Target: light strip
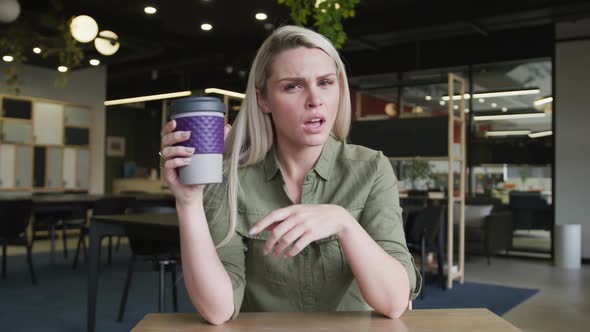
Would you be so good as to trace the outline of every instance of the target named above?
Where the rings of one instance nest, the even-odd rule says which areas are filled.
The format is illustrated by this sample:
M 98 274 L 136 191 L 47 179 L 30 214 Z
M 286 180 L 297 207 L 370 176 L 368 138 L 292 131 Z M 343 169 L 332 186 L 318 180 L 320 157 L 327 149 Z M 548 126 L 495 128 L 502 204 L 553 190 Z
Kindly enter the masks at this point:
M 104 103 L 105 106 L 108 106 L 124 104 L 139 102 L 147 101 L 164 99 L 182 97 L 189 96 L 193 93 L 190 91 L 182 91 L 178 92 L 160 94 L 144 96 L 119 99 L 106 101 Z
M 523 114 L 503 114 L 499 115 L 479 116 L 474 116 L 474 121 L 484 121 L 505 120 L 521 119 L 538 118 L 544 117 L 547 115 L 544 113 L 525 113 Z
M 485 98 L 502 97 L 511 96 L 526 95 L 537 94 L 541 92 L 540 89 L 525 89 L 521 90 L 502 91 L 492 92 L 486 92 L 474 93 L 473 96 L 475 98 Z M 461 95 L 454 95 L 452 100 L 461 100 Z M 470 99 L 471 95 L 467 93 L 463 95 L 464 99 Z M 442 97 L 442 100 L 447 101 L 450 99 L 449 96 L 446 95 Z
M 554 135 L 552 131 L 540 131 L 542 132 L 537 132 L 529 134 L 528 136 L 531 138 L 537 138 L 542 137 Z
M 245 94 L 227 90 L 215 88 L 207 88 L 206 90 L 205 88 L 205 93 L 209 94 L 210 93 L 215 93 L 232 97 L 243 99 L 245 98 Z
M 506 136 L 528 135 L 532 132 L 529 130 L 514 130 L 512 131 L 490 131 L 486 132 L 486 137 Z
M 536 101 L 534 101 L 534 106 L 539 106 L 550 103 L 553 101 L 553 97 L 550 96 Z

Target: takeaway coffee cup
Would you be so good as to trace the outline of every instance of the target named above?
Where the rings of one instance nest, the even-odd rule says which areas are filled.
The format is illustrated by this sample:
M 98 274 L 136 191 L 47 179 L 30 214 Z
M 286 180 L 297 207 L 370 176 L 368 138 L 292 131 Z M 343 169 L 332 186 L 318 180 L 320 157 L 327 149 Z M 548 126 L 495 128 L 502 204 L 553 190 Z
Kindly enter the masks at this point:
M 186 185 L 218 183 L 222 183 L 222 164 L 224 145 L 224 124 L 225 106 L 218 98 L 212 97 L 189 97 L 175 100 L 171 106 L 171 119 L 176 120 L 176 127 L 175 131 L 191 131 L 190 138 L 186 141 L 176 144 L 177 146 L 192 147 L 196 150 L 191 158 L 190 164 L 179 168 L 180 182 Z

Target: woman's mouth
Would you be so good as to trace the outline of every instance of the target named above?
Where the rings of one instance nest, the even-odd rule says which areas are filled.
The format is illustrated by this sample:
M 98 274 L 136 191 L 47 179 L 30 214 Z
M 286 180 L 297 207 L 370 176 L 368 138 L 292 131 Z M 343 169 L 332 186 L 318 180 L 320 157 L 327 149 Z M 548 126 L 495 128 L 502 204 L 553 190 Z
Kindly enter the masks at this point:
M 320 118 L 313 118 L 305 122 L 304 126 L 304 130 L 309 133 L 313 134 L 321 132 L 323 128 L 326 121 L 324 119 Z

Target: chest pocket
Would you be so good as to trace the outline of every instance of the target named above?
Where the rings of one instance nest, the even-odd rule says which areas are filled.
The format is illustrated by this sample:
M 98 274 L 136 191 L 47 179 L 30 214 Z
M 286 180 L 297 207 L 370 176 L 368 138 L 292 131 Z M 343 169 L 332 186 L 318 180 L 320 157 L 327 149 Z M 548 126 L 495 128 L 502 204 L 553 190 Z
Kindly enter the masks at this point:
M 247 239 L 248 245 L 248 251 L 246 259 L 246 273 L 256 278 L 261 278 L 273 284 L 283 286 L 287 284 L 287 265 L 289 260 L 284 258 L 278 257 L 272 255 L 264 256 L 264 247 L 269 234 L 268 232 L 264 232 L 254 235 L 249 235 L 249 229 L 253 226 L 266 215 L 256 211 L 249 211 L 239 210 L 239 219 L 236 230 L 240 235 Z

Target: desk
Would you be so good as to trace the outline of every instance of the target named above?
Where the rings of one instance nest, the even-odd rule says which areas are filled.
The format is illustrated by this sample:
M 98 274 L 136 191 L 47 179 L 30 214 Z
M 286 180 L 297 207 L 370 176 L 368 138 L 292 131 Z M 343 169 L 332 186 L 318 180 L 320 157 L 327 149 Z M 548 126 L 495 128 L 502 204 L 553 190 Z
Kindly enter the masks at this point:
M 278 331 L 284 332 L 305 331 L 340 332 L 344 331 L 359 332 L 363 331 L 382 332 L 442 332 L 446 331 L 461 332 L 504 332 L 520 330 L 498 316 L 486 309 L 440 309 L 436 310 L 414 310 L 408 311 L 399 319 L 390 319 L 373 312 L 278 313 L 241 313 L 237 319 L 220 326 L 210 325 L 203 321 L 198 314 L 147 314 L 132 331 L 137 332 L 184 332 L 197 331 L 201 332 Z
M 89 253 L 88 282 L 87 322 L 87 332 L 93 332 L 95 328 L 96 310 L 96 302 L 98 290 L 98 273 L 100 244 L 103 238 L 110 235 L 126 235 L 126 227 L 133 226 L 158 227 L 163 227 L 167 229 L 171 229 L 177 232 L 178 224 L 177 213 L 162 214 L 144 213 L 142 214 L 133 214 L 102 216 L 95 216 L 91 218 L 89 236 L 90 240 Z M 155 233 L 159 236 L 161 234 Z

